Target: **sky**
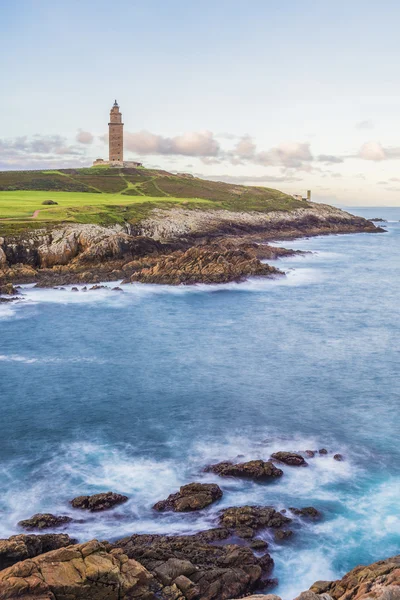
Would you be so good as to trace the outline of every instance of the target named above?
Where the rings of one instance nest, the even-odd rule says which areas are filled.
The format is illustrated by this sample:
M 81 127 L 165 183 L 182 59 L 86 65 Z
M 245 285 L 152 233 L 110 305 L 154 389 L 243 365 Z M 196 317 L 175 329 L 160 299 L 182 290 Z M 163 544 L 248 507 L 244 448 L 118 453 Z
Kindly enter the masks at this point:
M 98 157 L 107 158 L 107 125 L 113 100 L 117 98 L 124 120 L 125 159 L 139 160 L 147 166 L 235 183 L 261 185 L 304 195 L 309 188 L 315 201 L 349 205 L 400 206 L 400 80 L 398 76 L 400 4 L 397 0 L 187 0 L 122 0 L 118 1 L 88 0 L 0 0 L 1 93 L 0 98 L 0 170 L 85 167 Z

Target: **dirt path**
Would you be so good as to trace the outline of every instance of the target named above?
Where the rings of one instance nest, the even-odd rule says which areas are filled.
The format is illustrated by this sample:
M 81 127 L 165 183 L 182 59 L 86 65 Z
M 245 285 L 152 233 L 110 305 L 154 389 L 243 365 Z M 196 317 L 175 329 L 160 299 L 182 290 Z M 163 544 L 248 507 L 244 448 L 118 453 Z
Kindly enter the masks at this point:
M 40 210 L 35 210 L 31 217 L 31 218 L 35 219 L 33 218 L 37 218 L 40 212 Z

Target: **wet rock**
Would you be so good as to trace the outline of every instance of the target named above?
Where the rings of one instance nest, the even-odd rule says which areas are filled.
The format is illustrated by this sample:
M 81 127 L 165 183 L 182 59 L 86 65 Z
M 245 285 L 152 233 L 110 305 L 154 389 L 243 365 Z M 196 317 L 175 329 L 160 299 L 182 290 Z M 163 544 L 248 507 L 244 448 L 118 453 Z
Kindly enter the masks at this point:
M 281 451 L 272 454 L 272 458 L 278 461 L 291 466 L 306 466 L 307 464 L 304 458 L 300 454 L 289 452 Z
M 254 255 L 242 250 L 229 250 L 216 246 L 196 246 L 184 251 L 178 251 L 159 258 L 152 266 L 146 267 L 133 273 L 130 278 L 130 282 L 137 282 L 176 285 L 202 283 L 210 284 L 215 283 L 224 283 L 234 281 L 242 281 L 251 276 L 265 276 L 282 275 L 283 273 L 277 269 L 261 262 Z
M 76 287 L 72 287 L 71 290 L 73 292 L 77 292 L 80 290 Z
M 112 288 L 112 291 L 118 291 L 122 292 L 123 291 L 122 288 L 121 288 L 117 286 L 117 287 Z
M 316 508 L 312 507 L 308 507 L 298 508 L 290 507 L 289 510 L 294 514 L 298 516 L 309 518 L 316 519 L 321 517 L 321 513 Z
M 184 593 L 183 586 L 191 590 L 193 595 L 189 599 L 225 600 L 246 595 L 257 589 L 262 588 L 267 582 L 267 578 L 273 566 L 273 562 L 268 553 L 257 558 L 249 548 L 230 544 L 217 546 L 205 543 L 197 534 L 189 536 L 136 535 L 117 541 L 115 546 L 121 548 L 127 556 L 138 561 L 146 567 L 164 587 L 167 581 L 169 586 L 176 586 Z
M 158 511 L 165 511 L 184 512 L 200 510 L 219 500 L 223 495 L 222 491 L 217 484 L 190 483 L 180 488 L 179 492 L 172 494 L 165 500 L 157 502 L 152 508 Z
M 258 538 L 257 538 L 253 540 L 252 541 L 249 546 L 252 549 L 258 551 L 263 550 L 268 548 L 268 544 L 265 540 Z
M 107 286 L 103 285 L 99 285 L 97 284 L 95 285 L 90 288 L 89 287 L 89 291 L 93 291 L 101 289 L 108 289 Z
M 284 530 L 278 529 L 280 530 L 275 531 L 274 536 L 275 540 L 278 541 L 283 541 L 293 536 L 293 531 L 291 530 Z
M 400 555 L 371 564 L 367 566 L 358 566 L 347 574 L 340 580 L 331 582 L 323 581 L 318 581 L 311 586 L 310 591 L 319 594 L 319 600 L 321 600 L 321 595 L 329 594 L 333 600 L 398 600 L 400 597 Z
M 220 515 L 219 520 L 221 526 L 228 529 L 238 535 L 244 532 L 247 534 L 242 537 L 253 537 L 258 530 L 266 528 L 279 528 L 286 524 L 291 522 L 291 519 L 285 516 L 281 513 L 277 511 L 272 507 L 254 506 L 243 506 L 241 507 L 233 507 L 223 510 Z
M 13 536 L 7 539 L 0 539 L 0 570 L 7 568 L 16 563 L 39 555 L 49 551 L 68 546 L 77 542 L 67 534 L 52 534 L 30 535 L 22 534 Z
M 56 516 L 48 513 L 44 514 L 38 513 L 29 519 L 20 521 L 18 524 L 22 528 L 30 530 L 35 529 L 56 528 L 67 524 L 71 522 L 72 518 L 65 516 Z
M 128 500 L 127 496 L 109 491 L 105 493 L 101 493 L 89 496 L 80 496 L 75 498 L 71 501 L 71 505 L 75 508 L 83 509 L 92 512 L 97 512 L 110 509 Z
M 315 451 L 310 450 L 306 450 L 305 453 L 308 458 L 314 458 L 315 456 Z
M 126 556 L 118 549 L 108 551 L 105 546 L 94 540 L 87 543 L 56 550 L 16 564 L 0 572 L 0 598 L 11 600 L 22 599 L 52 600 L 56 598 L 61 600 L 113 600 L 150 599 L 154 597 L 151 591 L 151 585 L 154 579 L 142 565 Z
M 318 451 L 320 455 L 326 455 L 328 454 L 328 450 L 324 448 L 320 448 L 322 449 L 318 449 L 320 450 Z
M 344 459 L 343 455 L 339 453 L 338 453 L 333 456 L 333 458 L 337 461 L 343 461 Z
M 283 476 L 283 471 L 275 466 L 271 461 L 254 460 L 236 464 L 227 461 L 211 465 L 205 468 L 205 472 L 211 472 L 219 475 L 223 477 L 236 477 L 256 480 L 257 481 L 262 481 L 271 480 Z

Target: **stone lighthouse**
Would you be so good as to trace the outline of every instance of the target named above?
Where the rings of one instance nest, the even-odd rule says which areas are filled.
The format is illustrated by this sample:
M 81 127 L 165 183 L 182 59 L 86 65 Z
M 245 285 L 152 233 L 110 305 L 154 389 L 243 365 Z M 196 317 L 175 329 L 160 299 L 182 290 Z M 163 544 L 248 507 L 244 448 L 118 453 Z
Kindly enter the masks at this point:
M 123 129 L 122 116 L 116 99 L 110 112 L 109 133 L 109 162 L 111 163 L 120 162 L 122 167 L 123 159 Z

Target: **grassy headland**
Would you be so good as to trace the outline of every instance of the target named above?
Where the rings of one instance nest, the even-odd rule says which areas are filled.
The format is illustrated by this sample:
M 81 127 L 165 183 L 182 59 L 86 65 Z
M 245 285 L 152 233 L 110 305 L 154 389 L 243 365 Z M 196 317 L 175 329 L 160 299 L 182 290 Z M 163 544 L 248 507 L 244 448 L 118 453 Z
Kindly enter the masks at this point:
M 301 207 L 308 207 L 307 202 L 295 200 L 290 196 L 274 189 L 259 187 L 243 186 L 205 180 L 184 174 L 175 175 L 165 171 L 141 168 L 125 169 L 102 167 L 92 168 L 34 171 L 16 171 L 0 172 L 0 236 L 63 222 L 90 223 L 105 225 L 128 222 L 135 223 L 146 217 L 155 208 L 168 208 L 182 204 L 186 208 L 268 212 L 276 210 L 288 211 Z M 48 206 L 42 203 L 49 200 L 55 201 L 58 205 Z

